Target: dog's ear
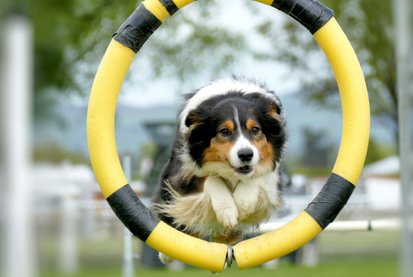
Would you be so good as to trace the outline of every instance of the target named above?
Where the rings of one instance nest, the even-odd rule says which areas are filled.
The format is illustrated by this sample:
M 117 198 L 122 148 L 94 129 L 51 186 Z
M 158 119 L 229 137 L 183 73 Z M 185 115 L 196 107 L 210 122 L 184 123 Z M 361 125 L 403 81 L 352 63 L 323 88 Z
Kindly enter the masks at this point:
M 278 98 L 277 100 L 272 100 L 267 107 L 267 114 L 272 117 L 278 119 L 280 119 L 281 111 L 282 111 L 282 107 L 281 103 Z
M 282 115 L 282 109 L 281 104 L 273 100 L 269 100 L 264 107 L 262 111 L 261 116 L 259 119 L 262 126 L 262 129 L 267 139 L 273 146 L 276 150 L 277 153 L 276 158 L 276 162 L 281 158 L 286 139 L 287 134 L 286 133 L 286 128 L 284 119 Z
M 196 111 L 197 110 L 193 110 L 189 112 L 185 120 L 185 124 L 188 128 L 195 125 L 201 121 L 201 119 L 199 115 Z
M 208 125 L 208 123 L 210 119 L 211 114 L 210 113 L 210 107 L 203 105 L 191 111 L 189 111 L 189 112 L 185 119 L 185 124 L 187 128 L 193 129 L 194 127 Z
M 278 99 L 274 99 L 262 98 L 261 101 L 262 116 L 260 119 L 261 123 L 264 127 L 267 136 L 272 137 L 284 136 L 284 127 L 285 123 L 283 118 L 281 114 L 282 112 L 282 108 L 281 103 Z
M 209 123 L 208 109 L 204 107 L 198 107 L 198 108 L 189 112 L 185 119 L 185 124 L 188 129 L 189 130 L 185 133 L 185 137 L 188 143 L 189 153 L 193 161 L 195 161 L 197 165 L 201 167 L 203 162 L 203 154 L 206 148 L 210 146 L 211 133 L 211 129 Z

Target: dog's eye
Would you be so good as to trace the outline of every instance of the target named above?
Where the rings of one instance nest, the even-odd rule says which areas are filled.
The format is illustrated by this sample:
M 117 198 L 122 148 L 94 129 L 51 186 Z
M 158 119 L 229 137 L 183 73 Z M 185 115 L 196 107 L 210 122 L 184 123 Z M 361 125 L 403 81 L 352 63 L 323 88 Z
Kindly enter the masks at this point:
M 231 131 L 227 128 L 223 128 L 219 130 L 219 133 L 224 137 L 229 137 L 231 135 Z
M 259 127 L 253 127 L 250 131 L 253 136 L 254 134 L 254 136 L 259 134 L 261 130 Z

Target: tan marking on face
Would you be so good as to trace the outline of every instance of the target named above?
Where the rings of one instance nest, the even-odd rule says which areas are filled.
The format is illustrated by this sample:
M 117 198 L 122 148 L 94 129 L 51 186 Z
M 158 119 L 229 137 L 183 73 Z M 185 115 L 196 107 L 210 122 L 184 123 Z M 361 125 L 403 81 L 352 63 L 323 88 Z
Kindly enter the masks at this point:
M 228 120 L 224 122 L 223 125 L 225 127 L 231 130 L 232 131 L 234 131 L 235 126 L 233 121 L 232 120 Z
M 226 121 L 217 129 L 220 130 L 224 128 L 225 128 L 229 129 L 232 132 L 234 132 L 235 128 L 234 122 L 232 120 L 228 120 Z
M 273 161 L 273 157 L 278 153 L 275 153 L 272 145 L 267 140 L 263 134 L 262 138 L 258 139 L 252 141 L 252 143 L 257 149 L 260 154 L 260 159 L 259 163 L 262 167 L 271 168 L 274 166 Z
M 252 119 L 247 119 L 246 123 L 246 127 L 249 133 L 250 132 L 254 138 L 254 140 L 260 140 L 265 138 L 265 136 L 262 132 L 260 124 L 256 121 Z M 252 129 L 255 127 L 259 128 L 260 131 L 257 133 L 252 133 Z
M 272 145 L 267 140 L 263 132 L 261 131 L 251 142 L 257 149 L 260 154 L 260 159 L 259 164 L 263 167 L 267 168 L 271 168 L 274 166 L 273 157 L 278 153 L 275 153 Z M 259 123 L 252 119 L 248 119 L 246 123 L 246 126 L 248 130 L 250 130 L 254 127 L 260 127 Z M 275 106 L 270 109 L 271 116 L 272 116 L 278 120 L 280 120 L 280 117 L 276 110 Z
M 211 139 L 211 143 L 209 147 L 204 151 L 204 162 L 221 162 L 229 164 L 229 159 L 230 151 L 233 146 L 233 142 L 229 141 L 228 138 L 224 137 L 218 133 L 215 137 Z M 218 129 L 219 130 L 226 128 L 232 133 L 235 131 L 235 125 L 233 121 L 227 120 L 220 125 Z
M 232 142 L 223 140 L 218 137 L 214 137 L 211 141 L 211 145 L 205 150 L 204 155 L 204 162 L 222 162 L 230 164 L 229 163 L 228 158 L 233 144 Z
M 259 125 L 255 120 L 251 119 L 247 119 L 246 124 L 246 125 L 247 130 L 251 130 L 254 127 L 259 127 Z

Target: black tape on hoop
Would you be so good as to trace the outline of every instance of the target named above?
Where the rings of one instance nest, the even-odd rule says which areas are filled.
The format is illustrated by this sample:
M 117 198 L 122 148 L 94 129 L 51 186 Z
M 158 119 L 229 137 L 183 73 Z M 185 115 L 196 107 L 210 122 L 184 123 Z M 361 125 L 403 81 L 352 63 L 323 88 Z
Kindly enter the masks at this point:
M 314 0 L 275 0 L 272 5 L 274 7 L 282 11 L 290 16 L 295 19 L 305 27 L 313 34 L 319 30 L 323 26 L 335 15 L 332 10 L 328 8 L 318 1 Z
M 319 193 L 314 199 L 307 207 L 305 211 L 312 216 L 324 230 L 336 217 L 345 205 L 350 197 L 355 187 L 354 185 L 336 174 L 332 174 L 329 178 L 327 182 Z
M 113 35 L 114 39 L 132 50 L 136 53 L 157 28 L 163 23 L 157 18 L 141 4 L 138 7 Z
M 135 193 L 128 184 L 121 188 L 115 192 L 106 199 L 115 213 L 125 226 L 130 230 L 132 234 L 144 241 L 147 239 L 153 230 L 158 224 L 160 221 L 139 199 Z

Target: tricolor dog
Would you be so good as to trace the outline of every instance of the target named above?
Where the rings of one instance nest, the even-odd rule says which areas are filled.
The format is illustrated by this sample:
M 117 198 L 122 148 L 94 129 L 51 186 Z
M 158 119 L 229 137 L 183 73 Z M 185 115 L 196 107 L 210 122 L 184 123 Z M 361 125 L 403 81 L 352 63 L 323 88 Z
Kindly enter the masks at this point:
M 231 244 L 239 240 L 245 230 L 267 219 L 281 205 L 280 188 L 281 190 L 280 163 L 286 139 L 285 123 L 279 98 L 262 84 L 236 77 L 213 82 L 199 89 L 187 100 L 179 117 L 178 129 L 169 160 L 161 176 L 160 188 L 155 198 L 154 210 L 161 220 L 181 231 L 200 238 L 209 237 L 214 241 Z M 161 254 L 162 262 L 170 262 L 169 258 Z

